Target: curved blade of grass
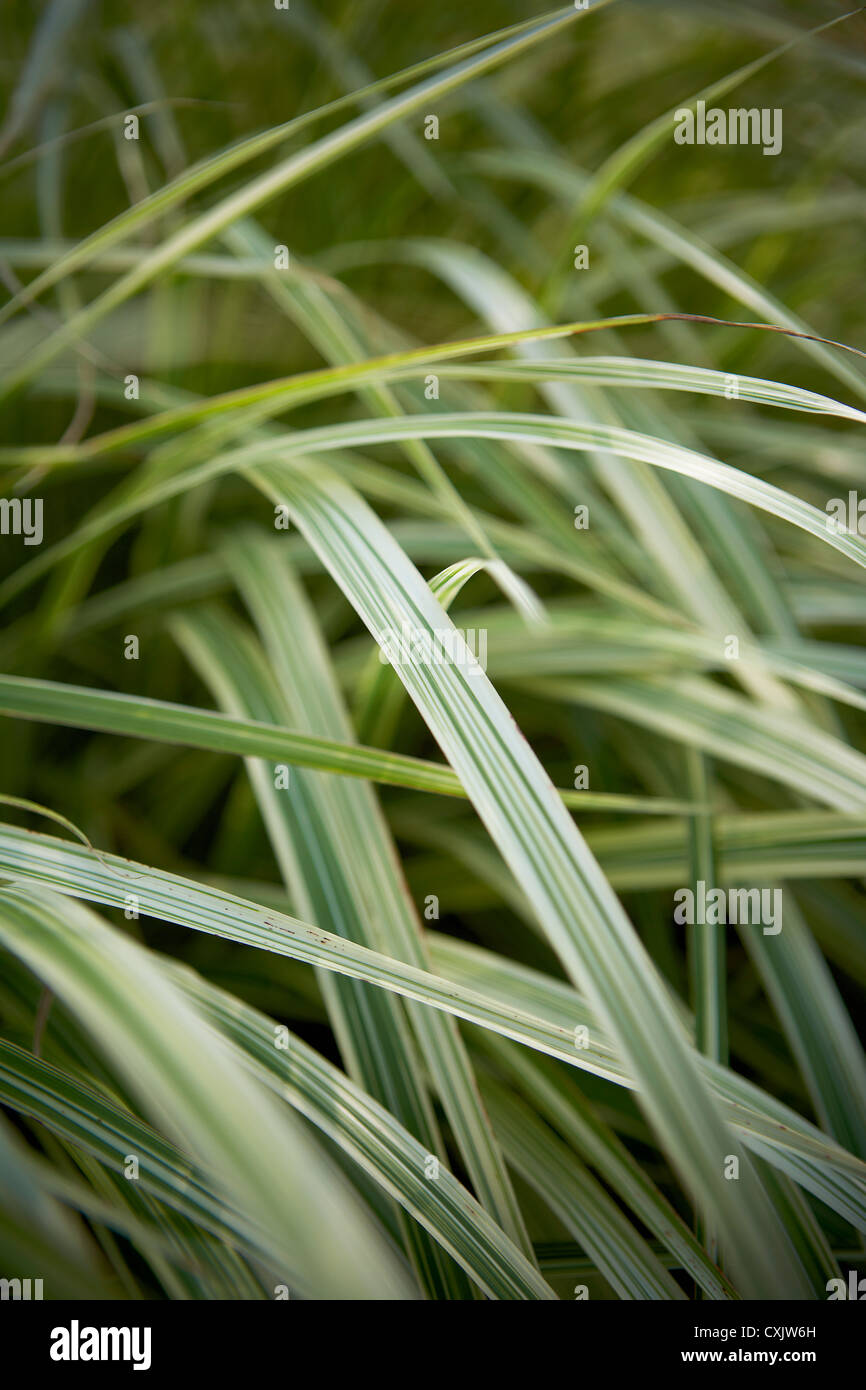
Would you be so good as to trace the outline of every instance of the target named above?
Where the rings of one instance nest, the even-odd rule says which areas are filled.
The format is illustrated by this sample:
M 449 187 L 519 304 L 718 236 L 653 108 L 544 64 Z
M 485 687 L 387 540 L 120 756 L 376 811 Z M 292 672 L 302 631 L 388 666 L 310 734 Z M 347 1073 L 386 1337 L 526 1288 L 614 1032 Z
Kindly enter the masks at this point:
M 367 356 L 364 341 L 348 322 L 343 308 L 316 278 L 297 266 L 289 279 L 271 270 L 264 282 L 275 301 L 327 359 L 335 365 L 357 362 Z M 499 556 L 475 510 L 467 504 L 427 444 L 414 439 L 405 443 L 403 451 L 412 466 L 434 495 L 439 498 L 446 513 L 451 515 L 493 565 L 491 572 L 507 598 L 517 606 L 524 602 L 527 586 Z M 229 229 L 225 236 L 231 246 L 268 256 L 272 242 L 263 230 L 249 219 Z M 391 419 L 403 415 L 399 400 L 383 381 L 373 381 L 362 394 L 367 404 L 376 413 Z M 531 596 L 535 608 L 540 608 L 538 600 Z
M 722 814 L 713 816 L 718 882 L 728 884 L 783 878 L 804 880 L 866 877 L 866 818 L 820 810 Z M 587 840 L 613 887 L 621 892 L 676 888 L 687 882 L 689 868 L 686 822 L 681 820 L 649 821 L 613 827 L 587 826 Z M 456 827 L 438 823 L 428 811 L 422 818 L 402 803 L 392 812 L 402 840 L 439 849 L 461 862 L 495 891 L 495 896 L 516 906 L 527 921 L 532 913 L 512 881 L 503 876 L 500 864 L 484 835 L 461 819 Z
M 89 1027 L 160 1125 L 166 1126 L 268 1231 L 274 1253 L 286 1261 L 294 1285 L 322 1295 L 411 1297 L 411 1285 L 355 1199 L 300 1128 L 290 1124 L 268 1096 L 244 1077 L 228 1050 L 160 974 L 140 947 L 105 927 L 91 912 L 66 900 L 61 921 L 53 898 L 31 888 L 26 896 L 5 888 L 0 896 L 0 939 L 42 978 Z M 288 1193 L 284 1179 L 286 1161 L 292 1164 L 293 1190 Z
M 481 411 L 390 420 L 353 422 L 301 431 L 284 441 L 254 447 L 262 455 L 278 453 L 306 455 L 336 449 L 389 442 L 409 436 L 421 438 L 476 437 L 526 443 L 542 443 L 550 447 L 581 451 L 589 449 L 606 450 L 620 457 L 634 459 L 693 478 L 787 521 L 819 539 L 866 568 L 866 542 L 851 532 L 831 528 L 827 514 L 787 492 L 706 455 L 630 430 L 538 415 Z M 243 459 L 235 458 L 235 465 L 243 467 Z
M 493 1057 L 526 1100 L 586 1161 L 594 1167 L 605 1182 L 661 1242 L 710 1298 L 723 1300 L 737 1297 L 727 1277 L 713 1264 L 695 1236 L 610 1127 L 603 1122 L 571 1076 L 539 1054 L 524 1050 L 488 1031 L 475 1033 L 484 1051 Z
M 102 1299 L 117 1293 L 83 1223 L 55 1199 L 42 1183 L 39 1162 L 4 1116 L 0 1116 L 0 1196 L 4 1205 L 0 1221 L 0 1264 L 5 1274 L 15 1269 L 39 1269 L 50 1297 Z
M 466 81 L 492 71 L 502 63 L 530 49 L 536 43 L 561 31 L 580 16 L 573 8 L 563 10 L 449 68 L 443 75 L 433 76 L 368 112 L 360 115 L 252 180 L 182 227 L 141 260 L 140 264 L 51 334 L 0 382 L 0 399 L 16 391 L 66 347 L 75 342 L 95 324 L 187 254 L 287 188 L 336 161 L 405 116 L 454 90 Z M 594 9 L 610 0 L 593 0 Z
M 853 533 L 830 526 L 827 514 L 787 492 L 700 453 L 650 436 L 613 426 L 534 415 L 477 412 L 461 413 L 351 423 L 307 431 L 244 447 L 172 475 L 134 481 L 131 488 L 121 490 L 120 500 L 109 499 L 69 539 L 50 548 L 22 567 L 0 585 L 0 602 L 25 588 L 61 558 L 77 552 L 87 541 L 107 534 L 142 511 L 234 468 L 240 469 L 270 454 L 311 453 L 412 438 L 484 438 L 577 451 L 603 450 L 618 457 L 635 460 L 693 478 L 793 524 L 819 538 L 861 565 L 866 565 L 866 544 Z
M 531 902 L 550 941 L 572 978 L 584 987 L 637 1079 L 640 1099 L 674 1165 L 702 1209 L 719 1223 L 729 1257 L 746 1291 L 760 1268 L 766 1276 L 765 1288 L 802 1287 L 800 1275 L 791 1267 L 786 1235 L 743 1153 L 738 1201 L 722 1175 L 724 1155 L 735 1152 L 733 1136 L 701 1080 L 655 968 L 585 844 L 483 672 L 469 664 L 466 648 L 425 584 L 373 513 L 342 484 L 278 467 L 256 473 L 264 489 L 288 502 L 301 528 L 381 645 L 404 623 L 432 638 L 441 627 L 451 630 L 456 656 L 442 664 L 410 658 L 395 669 L 463 782 L 479 814 Z
M 201 423 L 220 415 L 251 411 L 254 406 L 257 421 L 298 406 L 363 386 L 412 381 L 422 376 L 423 368 L 438 363 L 437 376 L 447 379 L 544 384 L 559 381 L 586 381 L 597 386 L 678 391 L 730 399 L 731 374 L 687 364 L 612 356 L 506 362 L 452 363 L 444 359 L 554 338 L 559 339 L 616 327 L 630 326 L 629 316 L 595 322 L 492 335 L 486 338 L 409 350 L 338 369 L 323 369 L 240 389 L 158 413 L 129 425 L 121 426 L 78 444 L 0 450 L 0 462 L 38 463 L 45 467 L 64 466 L 90 461 L 172 431 Z M 827 396 L 778 381 L 736 373 L 737 399 L 761 405 L 827 415 L 866 424 L 866 413 Z M 650 322 L 674 316 L 649 315 Z
M 467 614 L 466 626 L 484 625 L 488 632 L 488 668 L 496 679 L 627 673 L 645 674 L 653 670 L 682 672 L 708 670 L 730 672 L 731 664 L 719 635 L 652 624 L 594 611 L 577 614 L 559 605 L 548 606 L 546 625 L 528 633 L 506 610 L 489 608 Z M 866 695 L 826 671 L 839 671 L 860 686 L 866 685 L 866 660 L 857 648 L 818 643 L 764 646 L 740 641 L 738 665 L 768 670 L 792 683 L 860 709 L 866 709 Z
M 382 944 L 370 931 L 359 904 L 373 899 L 345 856 L 347 826 L 330 790 L 299 769 L 286 789 L 276 790 L 274 766 L 249 758 L 246 768 L 285 884 L 307 920 L 339 936 L 372 947 Z M 401 1002 L 352 980 L 319 975 L 319 982 L 346 1070 L 372 1097 L 382 1103 L 433 1155 L 445 1153 L 421 1071 L 420 1057 L 408 1032 Z M 292 698 L 296 684 L 291 668 L 281 672 L 292 683 L 278 691 L 259 647 L 221 613 L 207 610 L 175 620 L 171 628 L 185 655 L 229 714 L 277 718 L 290 712 L 309 725 L 306 702 Z M 407 1223 L 404 1235 L 421 1283 L 432 1298 L 460 1299 L 470 1292 L 443 1251 L 430 1242 L 428 1234 Z
M 731 399 L 732 378 L 736 384 L 737 400 L 773 407 L 829 415 L 866 424 L 866 414 L 858 409 L 823 395 L 777 381 L 675 362 L 612 356 L 576 358 L 572 361 L 559 359 L 504 363 L 469 363 L 457 365 L 445 364 L 438 369 L 441 376 L 489 382 L 506 381 L 526 382 L 568 380 L 587 381 L 598 386 L 632 389 L 671 390 Z
M 532 19 L 489 34 L 432 57 L 265 131 L 241 140 L 196 164 L 163 187 L 126 210 L 97 231 L 84 239 L 0 310 L 0 323 L 74 271 L 90 264 L 95 257 L 129 236 L 150 226 L 167 212 L 242 165 L 266 153 L 317 121 L 453 63 L 470 57 L 487 46 L 522 34 L 536 26 L 538 20 Z M 140 108 L 130 107 L 123 114 Z
M 372 737 L 373 730 L 380 735 L 372 740 L 379 743 L 391 741 L 386 735 L 393 733 L 406 697 L 405 689 L 395 678 L 387 662 L 383 661 L 381 652 L 377 650 L 370 658 L 360 681 L 357 721 L 358 730 L 365 739 Z M 482 571 L 490 572 L 499 562 L 471 557 L 446 568 L 430 581 L 430 589 L 446 612 L 470 578 Z M 524 590 L 518 576 L 509 570 L 511 580 L 516 580 L 519 587 L 514 591 L 515 603 L 527 623 L 539 624 L 545 620 L 545 615 L 530 589 Z
M 866 877 L 866 818 L 833 812 L 792 810 L 775 812 L 717 814 L 713 819 L 714 847 L 719 883 L 727 883 L 792 878 Z M 588 832 L 592 847 L 613 885 L 622 891 L 675 887 L 684 883 L 688 870 L 685 830 L 681 822 L 651 822 L 613 829 L 595 828 Z
M 233 996 L 216 989 L 187 968 L 162 963 L 181 989 L 244 1054 L 254 1075 L 340 1144 L 379 1184 L 387 1189 L 440 1242 L 492 1298 L 552 1298 L 552 1293 L 536 1269 L 454 1177 L 441 1165 L 436 1181 L 424 1176 L 428 1152 L 386 1110 L 294 1034 L 290 1034 L 287 1051 L 273 1048 L 274 1023 Z
M 0 1096 L 9 1108 L 38 1120 L 70 1144 L 85 1151 L 111 1172 L 122 1171 L 127 1154 L 138 1156 L 150 1196 L 195 1225 L 277 1272 L 281 1268 L 256 1225 L 236 1210 L 197 1167 L 150 1126 L 87 1083 L 5 1040 L 0 1038 Z
M 432 975 L 305 924 L 275 909 L 267 909 L 213 888 L 103 852 L 97 856 L 76 845 L 9 826 L 0 826 L 0 872 L 16 882 L 40 883 L 54 891 L 122 909 L 130 892 L 135 894 L 143 914 L 359 978 L 447 1012 L 623 1086 L 635 1084 L 584 1001 L 569 985 L 456 940 L 433 934 L 428 938 L 438 971 L 444 968 L 447 978 Z M 696 1054 L 695 1060 L 749 1146 L 781 1166 L 845 1217 L 866 1229 L 866 1166 L 789 1108 L 744 1079 Z M 587 1029 L 588 1047 L 575 1048 L 574 1029 Z
M 512 1166 L 535 1189 L 593 1261 L 621 1299 L 682 1300 L 685 1295 L 597 1180 L 532 1109 L 487 1077 L 482 1082 L 483 1095 L 494 1124 L 501 1137 Z
M 19 569 L 0 586 L 0 600 L 7 599 L 31 583 L 61 558 L 74 553 L 90 540 L 106 534 L 144 510 L 235 468 L 242 469 L 270 454 L 317 453 L 408 438 L 485 438 L 524 444 L 536 443 L 572 451 L 603 450 L 620 457 L 640 461 L 695 479 L 787 521 L 818 538 L 860 564 L 866 566 L 866 543 L 853 533 L 832 528 L 827 514 L 785 491 L 698 452 L 630 430 L 544 416 L 503 413 L 460 413 L 352 423 L 308 430 L 267 443 L 257 443 L 197 465 L 176 476 L 162 477 L 124 492 L 122 499 L 99 509 L 67 541 L 58 543 Z
M 761 1155 L 850 1221 L 860 1231 L 866 1229 L 866 1169 L 853 1155 L 833 1144 L 825 1134 L 796 1113 L 733 1072 L 706 1058 L 698 1062 L 717 1095 L 724 1100 L 727 1116 L 753 1152 Z M 610 1080 L 629 1084 L 603 1041 L 592 1015 L 568 985 L 493 953 L 438 934 L 431 941 L 437 969 L 469 989 L 482 988 L 485 994 L 533 1017 L 545 1017 L 558 1022 L 566 1029 L 572 1023 L 587 1029 L 590 1044 L 569 1056 L 566 1050 L 540 1046 L 535 1049 Z M 818 1155 L 828 1156 L 827 1144 L 832 1145 L 836 1156 L 832 1173 Z M 492 1027 L 491 1032 L 508 1037 L 506 1029 Z
M 442 1244 L 492 1298 L 552 1298 L 552 1293 L 533 1264 L 522 1255 L 460 1183 L 442 1166 L 435 1181 L 426 1176 L 427 1149 L 411 1136 L 390 1113 L 293 1033 L 288 1033 L 286 1047 L 275 1048 L 276 1022 L 210 983 L 190 969 L 160 956 L 153 963 L 232 1048 L 239 1065 L 282 1103 L 287 1102 L 333 1140 L 380 1187 L 391 1195 Z M 107 1098 L 60 1079 L 62 1074 L 48 1067 L 43 1071 L 43 1107 L 52 1091 L 57 1108 L 53 1116 L 75 1114 L 76 1129 L 63 1131 L 120 1174 L 126 1153 L 141 1155 L 142 1185 L 188 1217 L 195 1231 L 215 1231 L 260 1262 L 263 1257 L 250 1232 L 222 1200 L 208 1191 L 207 1179 L 140 1120 L 117 1110 Z M 16 1048 L 0 1043 L 0 1094 L 14 1105 L 41 1064 L 25 1054 L 20 1075 L 15 1073 Z M 136 1186 L 121 1179 L 119 1191 L 122 1196 Z
M 0 714 L 220 752 L 254 757 L 457 797 L 466 796 L 458 778 L 447 765 L 306 734 L 249 719 L 233 718 L 221 713 L 134 696 L 23 677 L 0 675 Z M 564 791 L 559 792 L 566 804 L 591 808 L 668 814 L 689 809 L 690 803 L 660 798 Z
M 769 608 L 771 632 L 781 603 L 769 572 L 742 535 L 743 525 L 722 493 L 711 493 L 676 475 L 662 481 L 641 461 L 622 462 L 608 453 L 590 452 L 588 458 L 596 478 L 614 499 L 629 530 L 623 540 L 610 542 L 618 555 L 646 554 L 652 565 L 646 579 L 653 588 L 671 593 L 683 610 L 713 631 L 749 633 L 744 611 L 756 610 L 762 627 L 766 624 L 763 610 Z M 500 328 L 529 326 L 543 319 L 537 305 L 516 282 L 486 258 L 455 245 L 420 242 L 411 247 L 423 265 L 441 277 L 480 314 Z M 541 390 L 556 413 L 588 424 L 595 420 L 632 428 L 685 445 L 675 421 L 629 397 L 619 397 L 614 411 L 608 397 L 591 386 L 550 383 Z M 795 704 L 786 687 L 767 673 L 740 669 L 742 685 L 765 701 L 784 707 Z M 522 356 L 539 357 L 539 347 L 529 344 L 520 349 Z M 554 341 L 555 356 L 568 357 L 569 348 Z M 707 550 L 715 557 L 724 579 L 708 563 Z M 732 601 L 731 588 L 740 589 L 739 606 Z M 631 545 L 632 533 L 639 537 L 639 547 Z
M 801 349 L 862 398 L 866 395 L 866 382 L 844 362 L 840 362 L 814 334 L 809 324 L 787 309 L 781 301 L 707 242 L 659 210 L 629 194 L 620 193 L 612 196 L 605 210 L 606 215 L 659 246 L 733 299 L 759 315 L 767 323 L 793 331 Z M 522 179 L 551 189 L 571 212 L 575 199 L 582 197 L 592 177 L 574 167 L 573 163 L 545 150 L 533 150 L 530 154 L 510 149 L 506 152 L 485 152 L 477 157 L 479 167 L 487 167 L 501 177 Z
M 866 805 L 866 757 L 844 742 L 783 711 L 765 709 L 712 682 L 688 675 L 675 680 L 651 676 L 644 679 L 611 678 L 603 682 L 584 679 L 535 681 L 531 687 L 537 692 L 601 709 L 665 733 L 669 737 L 711 753 L 740 766 L 746 766 L 841 811 L 858 812 Z
M 352 729 L 335 682 L 328 656 L 309 604 L 284 560 L 277 565 L 252 534 L 232 543 L 228 555 L 231 570 L 259 628 L 288 711 L 312 730 L 352 739 Z M 319 840 L 321 853 L 327 853 L 325 838 L 333 845 L 330 882 L 339 882 L 342 871 L 354 903 L 377 903 L 378 933 L 372 937 L 359 909 L 352 938 L 374 947 L 380 938 L 383 951 L 427 970 L 430 966 L 419 916 L 407 893 L 396 851 L 372 788 L 355 783 L 320 780 L 316 792 L 332 834 Z M 455 1023 L 422 1007 L 410 1006 L 409 1016 L 467 1170 L 481 1202 L 519 1247 L 532 1254 L 518 1205 L 478 1096 L 477 1086 Z
M 788 897 L 785 903 L 783 930 L 774 938 L 741 926 L 740 936 L 752 956 L 807 1083 L 812 1102 L 824 1128 L 853 1153 L 866 1158 L 866 1061 L 856 1030 L 830 970 L 795 903 Z

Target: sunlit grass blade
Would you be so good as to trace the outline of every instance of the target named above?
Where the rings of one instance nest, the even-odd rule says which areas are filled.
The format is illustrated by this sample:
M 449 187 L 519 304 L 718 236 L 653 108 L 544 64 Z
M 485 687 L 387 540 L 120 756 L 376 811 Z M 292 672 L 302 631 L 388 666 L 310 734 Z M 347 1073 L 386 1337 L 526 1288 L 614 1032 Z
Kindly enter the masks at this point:
M 275 565 L 252 533 L 232 545 L 228 557 L 235 578 L 257 622 L 288 711 L 306 719 L 310 728 L 352 739 L 352 730 L 311 608 L 284 561 Z M 332 830 L 331 839 L 335 860 L 327 879 L 338 883 L 343 869 L 359 903 L 378 903 L 379 932 L 370 936 L 370 924 L 358 918 L 356 939 L 375 945 L 378 936 L 386 953 L 409 961 L 420 968 L 430 969 L 420 918 L 397 868 L 397 855 L 372 789 L 353 783 L 320 783 L 316 790 Z M 410 1006 L 409 1016 L 451 1129 L 480 1200 L 517 1244 L 531 1250 L 520 1211 L 478 1095 L 477 1086 L 456 1025 L 429 1010 Z
M 698 1074 L 654 967 L 573 823 L 564 813 L 527 745 L 517 736 L 509 714 L 479 668 L 469 662 L 457 633 L 456 659 L 441 665 L 411 659 L 395 667 L 461 779 L 480 815 L 524 890 L 570 976 L 586 990 L 636 1077 L 641 1100 L 671 1158 L 701 1208 L 720 1224 L 727 1255 L 747 1291 L 757 1269 L 764 1268 L 768 1287 L 802 1288 L 802 1275 L 790 1261 L 784 1232 L 744 1156 L 738 1203 L 733 1203 L 722 1173 L 723 1157 L 735 1142 Z M 321 554 L 382 646 L 390 629 L 406 621 L 412 630 L 430 633 L 449 626 L 447 616 L 373 514 L 346 488 L 283 468 L 259 474 L 266 490 L 288 501 L 305 535 Z M 692 1133 L 684 1143 L 683 1104 L 691 1114 Z

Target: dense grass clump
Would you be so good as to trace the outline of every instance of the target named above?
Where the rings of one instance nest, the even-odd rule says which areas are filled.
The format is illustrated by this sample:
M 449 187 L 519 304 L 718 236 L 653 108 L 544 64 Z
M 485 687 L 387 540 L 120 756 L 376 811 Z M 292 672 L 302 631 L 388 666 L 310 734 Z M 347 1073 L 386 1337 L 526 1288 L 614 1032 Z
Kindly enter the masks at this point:
M 526 0 L 475 5 L 233 0 L 139 7 L 58 0 L 6 6 L 0 162 L 2 189 L 0 652 L 0 1273 L 11 1280 L 39 1271 L 50 1299 L 822 1299 L 865 1260 L 866 1066 L 857 1030 L 864 1013 L 866 491 L 862 143 L 866 18 L 825 0 L 804 6 L 594 2 L 545 13 Z

